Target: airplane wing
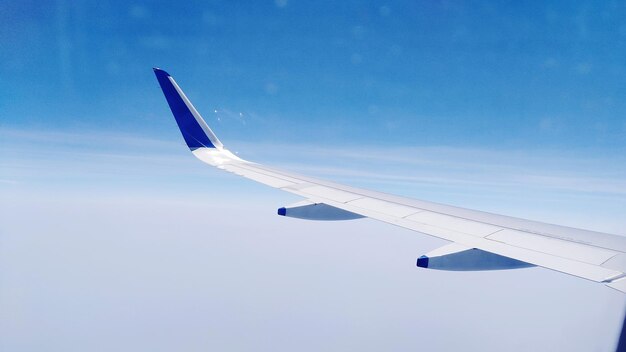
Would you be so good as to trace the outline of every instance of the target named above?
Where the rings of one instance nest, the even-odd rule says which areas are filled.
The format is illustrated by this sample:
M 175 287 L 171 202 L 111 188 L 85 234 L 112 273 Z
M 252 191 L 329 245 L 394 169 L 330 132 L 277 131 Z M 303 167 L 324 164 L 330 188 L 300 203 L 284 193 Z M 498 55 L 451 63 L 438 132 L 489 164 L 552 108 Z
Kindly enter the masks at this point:
M 202 161 L 217 168 L 302 197 L 304 201 L 278 209 L 279 215 L 312 220 L 345 220 L 366 217 L 450 241 L 451 243 L 424 255 L 417 259 L 417 267 L 443 270 L 495 270 L 539 266 L 605 284 L 610 287 L 626 293 L 626 237 L 549 224 L 397 196 L 338 184 L 268 167 L 241 159 L 226 149 L 209 127 L 171 76 L 163 70 L 154 68 L 156 76 L 186 143 L 194 155 Z

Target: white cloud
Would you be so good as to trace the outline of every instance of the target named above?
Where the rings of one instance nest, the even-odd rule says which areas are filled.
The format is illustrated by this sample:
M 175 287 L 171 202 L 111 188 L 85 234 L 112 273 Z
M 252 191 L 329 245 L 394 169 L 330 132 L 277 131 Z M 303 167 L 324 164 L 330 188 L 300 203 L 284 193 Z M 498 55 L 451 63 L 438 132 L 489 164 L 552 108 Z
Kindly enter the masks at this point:
M 460 273 L 415 269 L 415 259 L 444 242 L 371 220 L 340 222 L 307 222 L 275 216 L 275 208 L 295 201 L 293 196 L 218 172 L 194 159 L 181 142 L 106 133 L 63 133 L 1 130 L 3 148 L 0 157 L 0 180 L 15 180 L 18 184 L 0 183 L 0 281 L 0 346 L 5 350 L 86 349 L 95 345 L 105 351 L 125 346 L 130 350 L 352 350 L 369 351 L 414 349 L 483 351 L 487 349 L 514 351 L 537 350 L 610 350 L 618 330 L 624 296 L 603 286 L 539 268 L 506 272 Z M 492 151 L 451 148 L 344 148 L 233 143 L 250 159 L 386 191 L 488 207 L 587 224 L 596 220 L 600 229 L 624 227 L 623 216 L 616 216 L 624 206 L 623 180 L 625 164 L 618 156 L 580 157 L 573 153 Z

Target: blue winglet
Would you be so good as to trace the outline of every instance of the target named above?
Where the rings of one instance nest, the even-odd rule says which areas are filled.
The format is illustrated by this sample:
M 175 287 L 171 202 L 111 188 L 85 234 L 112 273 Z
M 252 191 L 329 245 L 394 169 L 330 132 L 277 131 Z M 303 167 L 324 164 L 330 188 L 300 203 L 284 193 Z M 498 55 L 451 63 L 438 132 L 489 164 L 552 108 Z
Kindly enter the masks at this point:
M 221 148 L 222 145 L 199 114 L 174 80 L 167 72 L 159 68 L 153 68 L 158 81 L 185 141 L 188 146 L 192 151 L 199 148 Z

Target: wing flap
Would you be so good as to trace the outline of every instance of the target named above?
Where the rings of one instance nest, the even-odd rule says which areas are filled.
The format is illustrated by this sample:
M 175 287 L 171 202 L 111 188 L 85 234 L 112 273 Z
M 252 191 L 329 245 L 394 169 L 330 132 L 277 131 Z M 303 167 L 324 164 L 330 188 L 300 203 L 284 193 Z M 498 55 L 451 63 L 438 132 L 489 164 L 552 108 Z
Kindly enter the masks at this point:
M 528 233 L 509 229 L 505 229 L 485 237 L 488 239 L 507 244 L 516 247 L 528 249 L 565 258 L 583 262 L 591 264 L 600 265 L 617 254 L 617 252 L 601 248 L 588 246 L 580 244 Z

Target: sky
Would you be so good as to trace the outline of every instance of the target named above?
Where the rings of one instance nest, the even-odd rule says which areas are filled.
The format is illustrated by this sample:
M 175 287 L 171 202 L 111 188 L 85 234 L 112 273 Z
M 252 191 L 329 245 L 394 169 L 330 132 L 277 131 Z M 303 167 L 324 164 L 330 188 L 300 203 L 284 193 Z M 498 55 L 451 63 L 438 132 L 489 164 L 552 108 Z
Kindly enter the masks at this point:
M 615 344 L 626 303 L 622 294 L 600 285 L 539 268 L 500 272 L 460 273 L 416 269 L 415 259 L 446 242 L 367 219 L 334 223 L 301 221 L 276 216 L 276 208 L 299 201 L 296 197 L 214 170 L 194 159 L 186 148 L 151 69 L 157 66 L 169 71 L 226 146 L 246 159 L 351 185 L 417 198 L 616 234 L 626 234 L 626 6 L 619 1 L 535 2 L 310 2 L 281 0 L 240 2 L 5 1 L 0 4 L 0 312 L 0 351 L 148 350 L 301 351 L 368 351 L 416 349 L 486 351 L 606 351 Z

